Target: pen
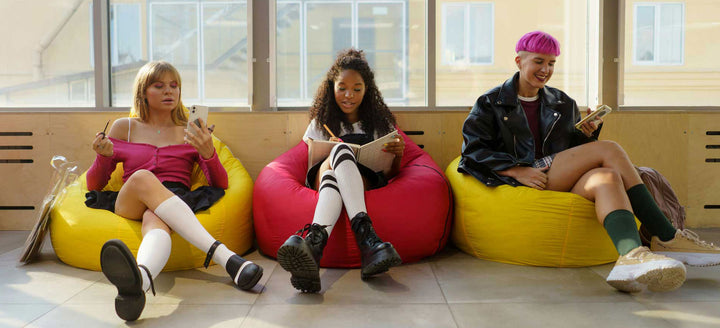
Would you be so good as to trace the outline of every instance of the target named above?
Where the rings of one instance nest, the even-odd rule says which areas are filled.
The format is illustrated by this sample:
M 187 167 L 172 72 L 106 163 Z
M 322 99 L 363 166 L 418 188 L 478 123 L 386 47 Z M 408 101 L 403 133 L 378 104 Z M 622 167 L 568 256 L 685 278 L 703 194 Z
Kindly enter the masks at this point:
M 110 120 L 108 120 L 105 126 L 105 127 L 101 133 L 103 135 L 103 139 L 104 139 L 106 135 L 106 131 L 109 124 Z
M 326 124 L 323 124 L 323 126 L 331 136 L 331 137 L 336 138 L 337 138 L 329 128 Z M 342 139 L 338 138 L 340 141 L 341 143 L 342 141 Z

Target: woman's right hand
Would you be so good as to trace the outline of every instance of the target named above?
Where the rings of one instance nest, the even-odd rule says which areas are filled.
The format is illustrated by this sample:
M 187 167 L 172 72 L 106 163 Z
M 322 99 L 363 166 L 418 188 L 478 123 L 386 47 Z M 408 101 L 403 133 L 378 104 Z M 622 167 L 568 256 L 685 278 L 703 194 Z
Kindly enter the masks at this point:
M 330 137 L 329 141 L 336 142 L 342 142 L 342 140 L 340 138 L 336 137 Z
M 96 135 L 95 139 L 92 144 L 92 149 L 98 154 L 107 157 L 111 157 L 113 154 L 113 143 L 106 137 L 104 133 L 98 132 Z
M 531 167 L 525 166 L 518 166 L 502 171 L 498 171 L 497 173 L 504 176 L 508 176 L 513 178 L 524 185 L 533 188 L 540 190 L 544 190 L 546 186 L 547 182 L 547 175 L 543 170 Z

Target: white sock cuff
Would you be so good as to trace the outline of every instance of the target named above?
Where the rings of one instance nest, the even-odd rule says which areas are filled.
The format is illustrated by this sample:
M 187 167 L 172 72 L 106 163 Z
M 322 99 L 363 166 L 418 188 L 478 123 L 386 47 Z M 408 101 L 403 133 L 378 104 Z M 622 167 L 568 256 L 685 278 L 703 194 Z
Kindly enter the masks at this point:
M 164 201 L 157 206 L 153 211 L 156 215 L 162 219 L 167 212 L 172 212 L 172 209 L 177 206 L 181 206 L 188 207 L 182 199 L 176 195 L 174 195 Z
M 157 228 L 151 230 L 147 232 L 143 238 L 148 238 L 148 237 L 152 238 L 161 239 L 168 242 L 169 243 L 171 243 L 171 238 L 170 234 L 166 231 L 162 229 Z

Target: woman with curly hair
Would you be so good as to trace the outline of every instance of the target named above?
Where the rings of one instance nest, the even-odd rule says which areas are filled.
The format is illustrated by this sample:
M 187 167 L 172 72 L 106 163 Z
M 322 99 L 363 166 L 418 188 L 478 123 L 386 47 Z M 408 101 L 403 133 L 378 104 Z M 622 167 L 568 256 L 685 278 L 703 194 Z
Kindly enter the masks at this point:
M 390 243 L 382 241 L 375 233 L 365 205 L 364 191 L 378 188 L 387 184 L 387 179 L 398 173 L 405 145 L 402 138 L 397 135 L 394 142 L 387 143 L 383 150 L 395 155 L 391 170 L 387 177 L 381 172 L 375 172 L 357 162 L 352 149 L 344 143 L 365 144 L 393 131 L 396 124 L 395 118 L 384 102 L 375 82 L 374 74 L 361 50 L 349 49 L 339 53 L 334 64 L 327 73 L 326 78 L 319 86 L 310 110 L 311 121 L 302 140 L 328 140 L 341 142 L 334 147 L 327 158 L 311 168 L 308 173 L 306 182 L 307 186 L 318 190 L 319 194 L 313 221 L 288 239 L 278 250 L 278 260 L 282 267 L 292 274 L 291 283 L 297 289 L 304 292 L 320 292 L 319 263 L 329 236 L 340 215 L 344 203 L 362 258 L 362 277 L 366 278 L 386 271 L 391 267 L 401 264 L 401 258 Z M 325 126 L 333 133 L 326 131 Z

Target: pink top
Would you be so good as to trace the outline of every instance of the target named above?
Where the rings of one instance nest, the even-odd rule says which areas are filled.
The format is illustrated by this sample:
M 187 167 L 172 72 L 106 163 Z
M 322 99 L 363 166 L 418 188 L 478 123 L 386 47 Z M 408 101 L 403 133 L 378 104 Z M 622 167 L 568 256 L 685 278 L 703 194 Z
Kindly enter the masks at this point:
M 124 168 L 123 183 L 137 170 L 144 169 L 153 173 L 162 182 L 168 181 L 179 182 L 190 187 L 190 179 L 194 163 L 198 162 L 210 185 L 224 189 L 228 189 L 228 176 L 218 157 L 216 151 L 211 158 L 206 160 L 202 158 L 193 146 L 188 144 L 172 145 L 161 147 L 143 143 L 134 143 L 108 137 L 113 143 L 113 155 L 109 157 L 98 154 L 92 166 L 86 174 L 88 190 L 100 190 L 105 187 L 118 162 L 122 162 Z

